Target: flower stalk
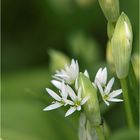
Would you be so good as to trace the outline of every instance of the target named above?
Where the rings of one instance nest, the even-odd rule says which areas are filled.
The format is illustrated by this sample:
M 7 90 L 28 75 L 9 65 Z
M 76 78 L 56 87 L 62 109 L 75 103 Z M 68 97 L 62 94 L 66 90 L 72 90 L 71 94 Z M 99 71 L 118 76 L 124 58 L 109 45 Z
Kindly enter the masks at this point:
M 134 129 L 135 125 L 134 127 L 134 122 L 131 108 L 130 103 L 129 94 L 128 96 L 128 91 L 127 82 L 125 78 L 124 79 L 120 79 L 122 91 L 123 91 L 123 95 L 125 107 L 127 120 L 128 124 L 128 126 L 130 129 Z
M 98 136 L 99 140 L 105 140 L 103 132 L 103 129 L 101 125 L 100 126 L 96 126 L 95 129 Z

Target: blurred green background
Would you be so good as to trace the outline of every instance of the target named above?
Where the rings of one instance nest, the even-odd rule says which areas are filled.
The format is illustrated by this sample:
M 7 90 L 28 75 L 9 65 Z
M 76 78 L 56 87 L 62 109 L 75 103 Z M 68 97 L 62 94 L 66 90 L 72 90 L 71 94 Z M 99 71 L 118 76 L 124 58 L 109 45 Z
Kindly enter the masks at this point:
M 50 85 L 51 76 L 55 71 L 57 69 L 62 68 L 65 62 L 69 62 L 71 58 L 78 59 L 82 71 L 86 68 L 89 72 L 93 80 L 96 70 L 101 66 L 108 66 L 111 73 L 109 76 L 115 75 L 113 71 L 109 66 L 106 60 L 106 54 L 107 34 L 106 30 L 107 22 L 100 8 L 97 0 L 19 0 L 3 0 L 1 4 L 2 10 L 1 9 L 2 15 L 2 63 L 2 104 L 1 112 L 2 139 L 7 140 L 78 140 L 78 118 L 80 113 L 76 113 L 66 119 L 64 116 L 65 109 L 63 108 L 54 111 L 46 112 L 41 111 L 52 101 L 45 91 L 46 87 L 54 88 Z M 121 140 L 128 139 L 132 140 L 138 139 L 138 133 L 125 131 L 126 125 L 124 109 L 122 104 L 114 104 L 109 108 L 105 107 L 101 105 L 102 110 L 102 114 L 112 131 L 113 136 L 112 140 Z M 139 13 L 138 15 L 139 7 L 139 0 L 120 0 L 120 9 L 126 13 L 130 19 L 132 24 L 134 36 L 133 43 L 133 55 L 138 54 L 139 42 Z M 114 86 L 118 87 L 119 83 Z

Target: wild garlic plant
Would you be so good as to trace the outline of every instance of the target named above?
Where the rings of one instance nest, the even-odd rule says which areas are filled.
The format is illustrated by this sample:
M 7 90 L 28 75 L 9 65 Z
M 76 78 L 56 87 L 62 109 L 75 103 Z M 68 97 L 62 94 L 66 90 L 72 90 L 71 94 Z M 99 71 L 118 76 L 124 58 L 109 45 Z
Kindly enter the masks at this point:
M 66 107 L 68 106 L 68 110 L 65 114 L 65 118 L 66 117 L 70 115 L 76 111 L 78 111 L 82 110 L 82 112 L 84 112 L 86 117 L 89 121 L 90 127 L 96 128 L 94 129 L 97 130 L 98 135 L 104 140 L 104 136 L 103 131 L 101 125 L 102 121 L 100 111 L 99 103 L 97 95 L 98 90 L 102 99 L 108 107 L 110 104 L 110 102 L 120 102 L 124 101 L 115 97 L 119 95 L 123 92 L 122 91 L 121 89 L 111 91 L 114 82 L 114 78 L 111 78 L 107 84 L 107 68 L 101 68 L 98 70 L 93 83 L 90 79 L 89 73 L 86 69 L 84 72 L 85 73 L 79 72 L 79 65 L 77 60 L 72 59 L 71 64 L 69 65 L 65 65 L 65 68 L 58 71 L 51 77 L 55 78 L 50 82 L 58 89 L 57 93 L 49 88 L 45 88 L 48 93 L 54 100 L 51 104 L 45 108 L 44 107 L 44 111 L 49 111 L 63 106 Z
M 65 65 L 65 69 L 57 70 L 53 77 L 54 78 L 51 82 L 58 90 L 58 92 L 55 92 L 47 87 L 46 90 L 48 93 L 54 100 L 51 104 L 44 109 L 44 111 L 49 111 L 63 106 L 69 109 L 67 111 L 64 116 L 66 117 L 77 111 L 82 111 L 79 123 L 79 140 L 106 140 L 105 133 L 105 121 L 102 120 L 101 111 L 99 103 L 99 95 L 102 100 L 107 107 L 112 103 L 110 102 L 116 102 L 116 103 L 124 101 L 126 114 L 129 128 L 132 129 L 134 128 L 134 120 L 132 110 L 130 103 L 130 98 L 128 92 L 127 82 L 126 79 L 129 74 L 129 66 L 130 68 L 132 77 L 135 77 L 132 66 L 130 61 L 131 55 L 133 35 L 132 34 L 132 29 L 130 21 L 126 14 L 123 11 L 120 15 L 119 0 L 98 0 L 101 8 L 107 20 L 107 27 L 108 43 L 111 48 L 111 57 L 113 58 L 111 61 L 115 67 L 116 75 L 120 79 L 121 87 L 122 88 L 113 90 L 113 86 L 115 79 L 113 76 L 109 81 L 108 77 L 107 68 L 99 68 L 95 76 L 94 80 L 90 80 L 90 76 L 87 70 L 82 73 L 79 69 L 79 65 L 77 60 L 72 59 L 71 64 L 69 65 Z M 117 98 L 123 92 L 123 99 Z M 134 98 L 137 100 L 138 97 L 134 95 Z M 132 80 L 136 83 L 135 79 Z
M 131 55 L 132 47 L 133 35 L 131 23 L 127 15 L 123 12 L 122 11 L 120 15 L 119 0 L 98 0 L 102 10 L 107 20 L 107 27 L 108 43 L 108 47 L 112 48 L 110 50 L 110 54 L 112 57 L 111 63 L 113 63 L 114 64 L 117 77 L 120 79 L 121 86 L 123 93 L 124 102 L 126 115 L 128 124 L 128 126 L 130 129 L 134 129 L 135 128 L 135 124 L 134 119 L 135 117 L 133 112 L 131 103 L 130 98 L 129 96 L 132 95 L 132 99 L 133 98 L 133 96 L 136 103 L 137 112 L 138 110 L 138 103 L 139 105 L 138 97 L 139 99 L 138 90 L 137 93 L 130 94 L 129 91 L 128 84 L 129 86 L 132 82 L 134 83 L 131 90 L 135 92 L 135 89 L 138 89 L 138 85 L 131 61 Z M 129 77 L 129 81 L 128 79 Z

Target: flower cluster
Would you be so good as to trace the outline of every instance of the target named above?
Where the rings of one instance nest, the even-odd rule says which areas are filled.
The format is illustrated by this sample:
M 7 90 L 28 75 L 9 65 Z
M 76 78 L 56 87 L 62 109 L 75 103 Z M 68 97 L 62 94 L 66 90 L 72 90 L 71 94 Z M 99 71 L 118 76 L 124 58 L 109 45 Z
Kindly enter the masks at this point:
M 79 67 L 78 62 L 73 59 L 72 58 L 71 64 L 70 66 L 66 65 L 65 67 L 66 68 L 59 71 L 56 71 L 56 74 L 52 77 L 56 79 L 51 81 L 51 82 L 58 90 L 59 88 L 59 95 L 55 92 L 48 88 L 46 88 L 46 90 L 52 98 L 54 98 L 55 102 L 54 100 L 51 105 L 47 106 L 44 110 L 44 111 L 48 111 L 51 110 L 56 109 L 62 106 L 66 106 L 69 105 L 70 107 L 68 111 L 66 112 L 65 117 L 68 116 L 76 111 L 76 110 L 79 111 L 81 110 L 81 106 L 84 104 L 85 104 L 89 97 L 85 96 L 87 97 L 82 98 L 81 93 L 82 95 L 81 87 L 78 86 L 77 77 L 78 79 L 79 71 Z M 75 82 L 75 90 L 71 87 L 72 83 L 73 85 Z
M 46 88 L 46 90 L 48 93 L 54 100 L 51 105 L 47 106 L 44 110 L 45 111 L 56 109 L 63 106 L 68 106 L 70 107 L 67 112 L 66 111 L 65 117 L 68 116 L 76 111 L 76 110 L 79 111 L 81 110 L 81 106 L 85 104 L 89 98 L 89 96 L 82 97 L 82 89 L 80 85 L 78 84 L 79 68 L 78 62 L 73 59 L 72 60 L 70 66 L 66 65 L 65 68 L 66 69 L 61 69 L 60 71 L 56 71 L 56 74 L 52 77 L 55 79 L 50 82 L 59 90 L 59 94 L 48 88 Z M 108 106 L 110 101 L 113 102 L 117 102 L 124 101 L 121 99 L 114 98 L 122 93 L 122 90 L 120 89 L 110 92 L 114 82 L 114 78 L 110 78 L 112 79 L 107 83 L 107 70 L 105 67 L 104 69 L 100 68 L 96 74 L 94 82 L 92 83 L 95 88 L 98 88 L 101 94 L 101 96 L 104 102 L 105 102 Z M 89 78 L 89 74 L 88 74 L 87 70 L 85 70 L 84 75 Z M 74 85 L 74 89 L 70 86 Z
M 97 74 L 96 74 L 94 82 L 92 83 L 95 88 L 98 88 L 100 93 L 103 100 L 106 104 L 108 106 L 110 105 L 109 102 L 120 102 L 124 100 L 120 99 L 114 98 L 117 96 L 121 94 L 122 93 L 122 89 L 115 90 L 111 92 L 110 92 L 112 87 L 115 80 L 115 78 L 114 77 L 110 79 L 110 80 L 107 84 L 107 68 L 105 67 L 104 69 L 100 68 L 97 72 Z M 84 73 L 89 79 L 89 75 L 87 71 L 85 71 Z
M 104 69 L 100 68 L 97 73 L 95 78 L 94 85 L 96 85 L 98 88 L 101 94 L 103 100 L 106 104 L 107 105 L 109 106 L 109 101 L 114 102 L 120 102 L 124 100 L 115 98 L 117 96 L 121 94 L 122 93 L 122 89 L 115 90 L 111 92 L 110 92 L 113 85 L 115 79 L 114 77 L 110 79 L 108 83 L 107 82 L 107 70 L 105 67 Z

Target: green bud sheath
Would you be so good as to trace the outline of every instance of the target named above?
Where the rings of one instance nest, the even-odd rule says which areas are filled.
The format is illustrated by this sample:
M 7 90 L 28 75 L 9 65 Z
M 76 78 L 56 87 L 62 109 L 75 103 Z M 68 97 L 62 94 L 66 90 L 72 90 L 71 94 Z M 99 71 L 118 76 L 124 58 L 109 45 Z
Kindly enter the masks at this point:
M 113 58 L 115 65 L 115 67 L 118 78 L 120 78 L 120 79 L 124 78 L 128 75 L 129 67 L 130 58 L 131 54 L 132 46 L 132 38 L 133 40 L 132 29 L 131 24 L 126 14 L 122 12 L 122 13 L 119 18 L 116 24 L 116 25 L 113 36 L 111 42 Z
M 115 23 L 111 22 L 108 22 L 107 25 L 107 34 L 110 41 L 112 37 L 114 32 L 115 27 Z
M 114 74 L 115 71 L 115 67 L 112 54 L 112 47 L 110 41 L 108 41 L 106 51 L 106 57 L 107 63 L 110 69 Z
M 56 69 L 59 69 L 64 68 L 65 64 L 69 64 L 70 62 L 69 58 L 64 54 L 58 51 L 50 49 L 52 50 L 49 51 L 50 59 L 50 67 L 51 71 L 56 71 Z
M 98 0 L 101 8 L 105 16 L 108 21 L 113 22 L 117 21 L 117 20 L 119 16 L 119 0 Z
M 91 82 L 84 74 L 80 73 L 78 81 L 79 82 L 79 86 L 81 86 L 82 90 L 82 96 L 85 97 L 85 96 L 89 96 L 89 98 L 87 102 L 83 105 L 86 116 L 89 121 L 90 121 L 91 125 L 95 126 L 99 126 L 101 123 L 101 119 L 99 105 L 97 96 L 97 92 L 96 88 L 94 88 Z

